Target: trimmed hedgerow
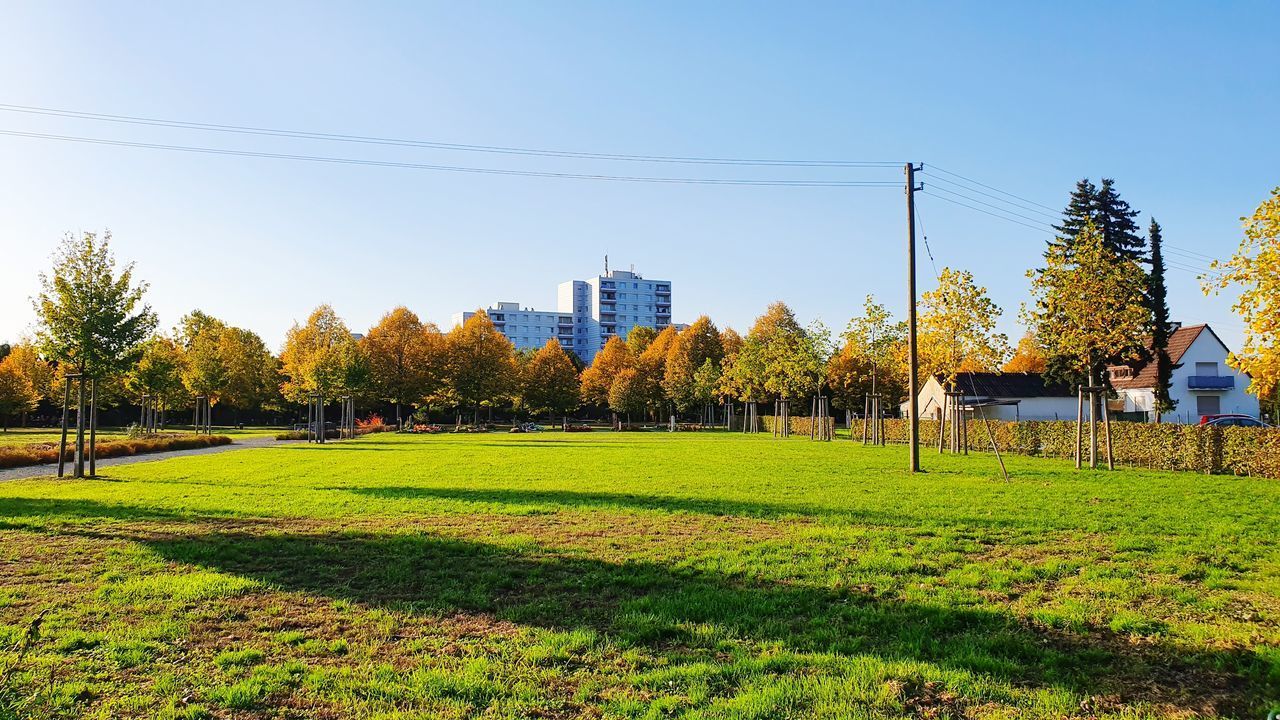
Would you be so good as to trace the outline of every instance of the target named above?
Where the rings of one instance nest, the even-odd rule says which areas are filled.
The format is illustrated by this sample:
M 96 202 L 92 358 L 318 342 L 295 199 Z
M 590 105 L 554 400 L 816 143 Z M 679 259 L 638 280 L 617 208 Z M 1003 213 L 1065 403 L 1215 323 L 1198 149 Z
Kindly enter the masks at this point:
M 1111 422 L 1112 445 L 1115 462 L 1122 465 L 1145 468 L 1231 474 L 1280 478 L 1280 429 L 1253 428 L 1123 422 Z M 1072 421 L 1014 421 L 989 421 L 990 430 L 1001 452 L 1053 458 L 1073 458 L 1077 425 Z M 989 450 L 990 442 L 981 420 L 969 420 L 968 444 L 971 451 Z M 886 419 L 885 434 L 887 442 L 904 443 L 908 442 L 908 422 L 903 419 Z M 921 441 L 928 444 L 936 443 L 938 428 L 937 420 L 921 420 Z M 1104 453 L 1105 439 L 1099 422 L 1099 453 Z M 1088 445 L 1088 426 L 1084 430 L 1084 447 Z
M 789 416 L 790 431 L 792 435 L 800 435 L 809 436 L 812 424 L 812 419 L 808 416 L 793 416 Z M 762 416 L 760 420 L 763 432 L 772 433 L 774 428 L 774 416 Z M 832 431 L 834 431 L 835 421 L 833 417 L 828 417 L 827 420 Z

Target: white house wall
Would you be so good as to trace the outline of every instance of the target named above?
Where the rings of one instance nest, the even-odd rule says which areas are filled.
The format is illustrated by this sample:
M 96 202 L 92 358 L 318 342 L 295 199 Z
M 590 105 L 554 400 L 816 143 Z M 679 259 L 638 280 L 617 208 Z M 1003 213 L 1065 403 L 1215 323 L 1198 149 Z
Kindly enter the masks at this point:
M 1220 399 L 1220 413 L 1240 413 L 1258 417 L 1260 407 L 1258 399 L 1247 392 L 1250 381 L 1248 376 L 1226 365 L 1227 349 L 1217 339 L 1215 335 L 1206 328 L 1199 335 L 1180 360 L 1181 366 L 1173 371 L 1170 397 L 1178 403 L 1173 413 L 1165 418 L 1176 422 L 1199 423 L 1196 396 L 1201 395 L 1218 395 Z M 1188 388 L 1188 378 L 1196 374 L 1196 362 L 1217 362 L 1219 376 L 1231 376 L 1235 378 L 1233 388 L 1223 391 L 1193 391 Z

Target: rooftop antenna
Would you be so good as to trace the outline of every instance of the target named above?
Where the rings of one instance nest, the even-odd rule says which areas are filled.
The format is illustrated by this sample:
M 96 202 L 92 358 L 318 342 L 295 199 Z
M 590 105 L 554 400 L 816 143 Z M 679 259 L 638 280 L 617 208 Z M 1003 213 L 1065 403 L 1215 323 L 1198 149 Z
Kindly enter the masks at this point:
M 609 275 L 608 264 L 608 256 L 606 253 L 604 256 L 604 274 L 606 277 Z

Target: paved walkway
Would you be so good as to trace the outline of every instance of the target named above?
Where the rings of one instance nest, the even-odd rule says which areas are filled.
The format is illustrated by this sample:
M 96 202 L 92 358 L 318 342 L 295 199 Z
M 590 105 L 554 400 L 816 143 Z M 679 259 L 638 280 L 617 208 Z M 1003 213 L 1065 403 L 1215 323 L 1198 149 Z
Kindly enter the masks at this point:
M 96 465 L 98 469 L 120 465 L 163 460 L 178 457 L 211 454 L 227 451 L 271 446 L 279 444 L 286 444 L 293 441 L 278 441 L 273 437 L 254 437 L 242 439 L 235 439 L 231 444 L 210 447 L 160 452 L 110 458 L 97 460 Z M 0 470 L 0 482 L 4 481 L 43 476 L 56 475 L 57 462 L 45 464 Z M 72 468 L 69 460 L 66 469 L 66 477 L 70 477 Z

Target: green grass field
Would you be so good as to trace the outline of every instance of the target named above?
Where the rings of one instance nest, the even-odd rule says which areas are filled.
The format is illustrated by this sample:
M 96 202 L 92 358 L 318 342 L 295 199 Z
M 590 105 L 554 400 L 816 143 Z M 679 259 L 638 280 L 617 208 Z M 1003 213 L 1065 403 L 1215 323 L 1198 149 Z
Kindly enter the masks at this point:
M 1263 717 L 1280 696 L 1280 560 L 1275 531 L 1280 485 L 1267 481 L 1152 472 L 1078 473 L 1058 461 L 1010 457 L 1013 482 L 1000 482 L 992 456 L 924 457 L 927 475 L 904 474 L 905 449 L 714 434 L 375 435 L 323 446 L 294 445 L 114 467 L 101 480 L 0 482 L 0 718 L 506 718 Z
M 18 428 L 10 427 L 7 432 L 0 432 L 0 446 L 46 443 L 56 444 L 60 441 L 61 431 L 56 428 Z M 283 430 L 279 428 L 253 427 L 241 428 L 214 426 L 213 433 L 217 435 L 226 435 L 234 438 L 245 437 L 262 437 L 273 436 Z M 108 441 L 125 437 L 127 432 L 122 427 L 105 427 L 98 430 L 96 439 Z M 180 434 L 190 432 L 189 429 L 171 429 L 164 431 Z M 68 443 L 74 435 L 73 429 L 68 434 Z

